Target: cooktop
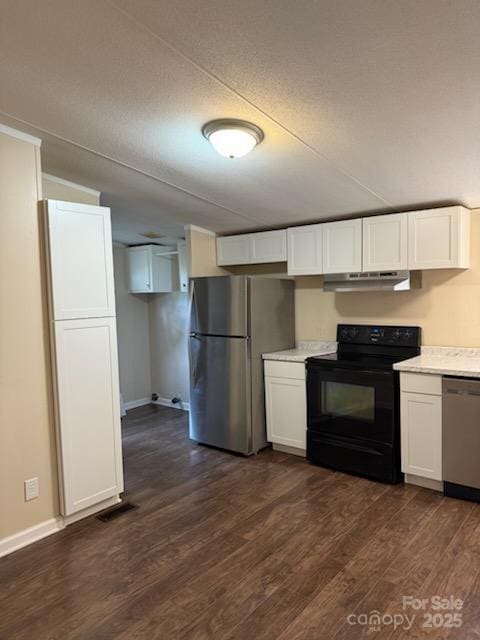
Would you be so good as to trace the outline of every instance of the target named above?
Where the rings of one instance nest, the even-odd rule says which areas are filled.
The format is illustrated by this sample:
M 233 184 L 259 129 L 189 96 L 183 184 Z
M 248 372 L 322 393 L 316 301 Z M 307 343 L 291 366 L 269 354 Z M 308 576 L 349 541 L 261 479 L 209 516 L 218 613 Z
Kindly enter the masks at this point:
M 366 325 L 338 324 L 337 331 L 338 348 L 337 353 L 317 356 L 308 359 L 308 363 L 320 366 L 339 366 L 343 368 L 356 368 L 365 367 L 377 369 L 392 370 L 394 363 L 420 355 L 421 328 L 414 326 Z

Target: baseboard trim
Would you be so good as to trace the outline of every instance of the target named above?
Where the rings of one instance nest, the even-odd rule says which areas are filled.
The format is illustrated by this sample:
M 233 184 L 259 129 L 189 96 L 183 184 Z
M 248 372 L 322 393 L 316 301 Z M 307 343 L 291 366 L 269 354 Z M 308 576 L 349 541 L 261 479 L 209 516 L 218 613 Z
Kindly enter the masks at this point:
M 285 445 L 277 443 L 273 443 L 272 446 L 273 450 L 302 457 L 306 457 L 306 450 L 289 445 Z
M 5 556 L 61 530 L 66 526 L 62 517 L 55 517 L 32 527 L 23 530 L 6 538 L 0 539 L 0 557 Z
M 142 398 L 128 402 L 124 402 L 124 407 L 126 411 L 127 411 L 134 408 L 147 405 L 151 403 L 151 398 Z
M 120 503 L 121 499 L 119 496 L 119 494 L 102 501 L 73 514 L 69 515 L 63 516 L 63 520 L 66 527 L 72 524 L 106 509 Z
M 443 493 L 443 481 L 439 481 L 410 474 L 405 474 L 405 483 L 411 484 Z
M 169 398 L 162 398 L 160 397 L 156 400 L 151 402 L 152 404 L 170 407 L 171 408 L 184 410 L 189 412 L 190 408 L 189 402 L 182 402 L 174 404 Z

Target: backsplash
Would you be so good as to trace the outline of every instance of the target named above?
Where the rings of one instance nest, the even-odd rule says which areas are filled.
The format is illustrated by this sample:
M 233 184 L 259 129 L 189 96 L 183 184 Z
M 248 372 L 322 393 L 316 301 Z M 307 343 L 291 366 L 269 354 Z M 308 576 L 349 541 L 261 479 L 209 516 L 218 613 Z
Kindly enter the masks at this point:
M 296 345 L 298 349 L 310 351 L 318 351 L 319 353 L 326 352 L 330 352 L 337 349 L 337 341 L 327 341 L 299 340 Z
M 426 346 L 421 348 L 421 354 L 426 356 L 449 357 L 454 357 L 469 358 L 480 359 L 480 348 L 447 347 L 431 346 Z

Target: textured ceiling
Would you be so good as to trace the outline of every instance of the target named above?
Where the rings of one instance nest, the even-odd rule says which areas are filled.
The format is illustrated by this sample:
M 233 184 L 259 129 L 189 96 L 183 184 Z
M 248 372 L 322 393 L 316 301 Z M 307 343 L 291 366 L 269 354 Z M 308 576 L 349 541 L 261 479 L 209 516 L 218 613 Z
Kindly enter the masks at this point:
M 131 242 L 134 234 L 153 229 L 175 238 L 181 234 L 180 224 L 191 223 L 224 232 L 441 203 L 460 202 L 468 206 L 480 206 L 480 40 L 477 34 L 480 21 L 479 0 L 261 0 L 175 0 L 48 0 L 0 0 L 0 110 L 6 123 L 35 133 L 44 139 L 43 162 L 45 171 L 101 190 L 114 213 L 115 239 Z M 265 141 L 248 156 L 232 161 L 219 157 L 201 135 L 202 124 L 216 117 L 237 117 L 253 121 L 265 130 Z

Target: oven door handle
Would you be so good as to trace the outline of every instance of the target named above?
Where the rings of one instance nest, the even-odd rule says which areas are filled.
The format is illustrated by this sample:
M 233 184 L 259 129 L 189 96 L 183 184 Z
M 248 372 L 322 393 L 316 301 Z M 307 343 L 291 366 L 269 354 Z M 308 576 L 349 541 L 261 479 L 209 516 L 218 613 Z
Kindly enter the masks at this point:
M 328 375 L 332 373 L 339 374 L 344 374 L 351 375 L 352 373 L 366 375 L 371 375 L 389 377 L 395 372 L 392 370 L 387 371 L 374 369 L 375 370 L 365 369 L 358 369 L 325 367 L 325 368 L 315 367 L 317 368 L 308 369 L 307 367 L 307 372 L 313 373 L 322 374 L 322 376 Z

